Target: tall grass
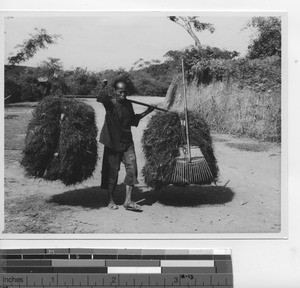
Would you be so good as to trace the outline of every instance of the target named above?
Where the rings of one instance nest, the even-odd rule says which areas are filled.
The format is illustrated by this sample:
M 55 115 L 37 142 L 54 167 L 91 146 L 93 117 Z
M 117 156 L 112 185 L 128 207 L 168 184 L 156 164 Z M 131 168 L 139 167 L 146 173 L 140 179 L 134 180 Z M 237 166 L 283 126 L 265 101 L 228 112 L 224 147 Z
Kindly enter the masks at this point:
M 251 89 L 243 88 L 239 88 L 237 83 L 223 82 L 216 82 L 209 85 L 198 85 L 193 81 L 187 88 L 187 95 L 189 108 L 200 112 L 208 122 L 212 130 L 223 133 L 228 133 L 240 136 L 244 135 L 266 141 L 280 142 L 281 138 L 281 108 L 280 92 L 276 91 L 255 92 Z

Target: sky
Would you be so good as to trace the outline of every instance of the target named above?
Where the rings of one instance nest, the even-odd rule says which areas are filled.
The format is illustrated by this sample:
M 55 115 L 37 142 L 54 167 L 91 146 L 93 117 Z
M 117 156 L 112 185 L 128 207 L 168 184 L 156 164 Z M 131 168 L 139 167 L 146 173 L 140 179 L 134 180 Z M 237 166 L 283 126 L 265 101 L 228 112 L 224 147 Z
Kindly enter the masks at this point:
M 7 58 L 18 51 L 15 47 L 30 37 L 35 28 L 46 29 L 48 34 L 60 34 L 61 38 L 55 45 L 51 45 L 45 50 L 41 50 L 31 59 L 21 64 L 28 66 L 36 66 L 49 57 L 60 59 L 64 69 L 73 69 L 80 67 L 97 72 L 107 69 L 115 69 L 119 68 L 130 69 L 135 61 L 141 58 L 145 60 L 157 59 L 164 60 L 164 56 L 169 50 L 182 49 L 195 43 L 190 35 L 180 26 L 169 20 L 165 14 L 153 13 L 135 13 L 115 12 L 113 13 L 103 13 L 99 15 L 92 14 L 83 16 L 42 16 L 38 17 L 34 16 L 22 17 L 18 16 L 5 18 L 5 61 L 7 65 Z M 200 21 L 214 24 L 216 32 L 212 33 L 205 31 L 197 34 L 202 44 L 240 52 L 242 56 L 246 53 L 250 38 L 254 31 L 242 29 L 250 18 L 250 15 L 237 14 L 231 15 L 227 14 L 210 16 L 200 15 Z

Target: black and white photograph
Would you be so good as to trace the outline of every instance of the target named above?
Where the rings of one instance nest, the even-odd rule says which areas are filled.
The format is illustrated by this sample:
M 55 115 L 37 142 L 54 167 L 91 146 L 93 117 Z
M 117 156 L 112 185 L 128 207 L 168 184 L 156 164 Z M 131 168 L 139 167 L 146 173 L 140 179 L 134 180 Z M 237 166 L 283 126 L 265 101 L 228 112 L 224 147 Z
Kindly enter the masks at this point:
M 279 238 L 283 230 L 283 209 L 287 191 L 282 190 L 282 117 L 285 79 L 283 71 L 284 65 L 285 13 L 233 12 L 175 12 L 122 12 L 75 13 L 31 12 L 4 14 L 4 227 L 3 234 L 74 234 L 105 235 L 146 234 L 163 235 L 187 234 L 201 238 L 207 235 L 265 235 Z

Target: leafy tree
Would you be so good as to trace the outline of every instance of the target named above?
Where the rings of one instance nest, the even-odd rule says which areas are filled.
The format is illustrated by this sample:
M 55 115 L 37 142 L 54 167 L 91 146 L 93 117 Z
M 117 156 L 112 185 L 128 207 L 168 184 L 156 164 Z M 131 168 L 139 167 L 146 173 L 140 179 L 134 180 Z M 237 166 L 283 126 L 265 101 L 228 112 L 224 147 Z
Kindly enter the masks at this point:
M 143 63 L 144 59 L 143 58 L 139 58 L 138 60 L 134 62 L 132 68 L 131 66 L 131 70 L 133 70 L 138 69 L 143 67 Z
M 8 57 L 8 63 L 10 64 L 5 66 L 5 96 L 11 96 L 9 101 L 14 102 L 28 100 L 33 101 L 41 98 L 41 94 L 38 87 L 38 77 L 47 75 L 41 75 L 48 69 L 47 66 L 49 66 L 55 70 L 59 70 L 63 67 L 55 66 L 59 59 L 54 59 L 50 60 L 50 63 L 44 63 L 38 68 L 23 67 L 20 71 L 21 66 L 16 66 L 16 65 L 26 61 L 33 57 L 39 49 L 47 49 L 47 45 L 55 44 L 57 39 L 62 36 L 55 34 L 49 35 L 45 29 L 35 29 L 35 34 L 29 34 L 29 38 L 24 40 L 23 43 L 16 46 L 18 49 L 16 54 Z M 53 72 L 47 71 L 53 76 L 54 76 Z
M 152 65 L 146 68 L 139 70 L 132 71 L 131 74 L 138 95 L 159 96 L 164 96 L 166 93 L 169 85 L 171 81 L 171 77 L 168 77 L 167 70 L 164 70 L 161 65 Z
M 114 91 L 113 85 L 115 80 L 118 78 L 118 79 L 122 78 L 127 84 L 128 91 L 130 96 L 131 95 L 138 93 L 137 92 L 134 81 L 132 80 L 132 76 L 130 72 L 128 72 L 122 68 L 117 69 L 119 70 L 111 70 L 113 69 L 106 70 L 98 74 L 97 75 L 97 80 L 99 80 L 96 87 L 95 88 L 92 92 L 92 94 L 97 95 L 102 88 L 103 90 L 103 82 L 101 82 L 105 79 L 108 80 L 108 84 L 106 88 L 107 93 L 113 93 Z
M 60 59 L 56 58 L 49 57 L 47 60 L 48 61 L 42 61 L 42 63 L 38 66 L 38 70 L 42 77 L 47 77 L 51 79 L 53 78 L 57 78 L 59 74 L 59 73 L 63 72 L 63 66 Z
M 170 65 L 171 61 L 169 62 L 166 61 L 162 62 L 158 59 L 154 59 L 147 61 L 141 58 L 135 62 L 131 68 L 129 72 L 132 78 L 137 91 L 136 93 L 139 95 L 156 96 L 165 96 L 165 95 L 173 77 L 174 71 Z
M 25 40 L 24 40 L 23 44 L 17 45 L 18 50 L 17 54 L 9 57 L 8 61 L 10 65 L 15 65 L 25 61 L 33 57 L 39 49 L 46 49 L 48 44 L 55 44 L 57 39 L 61 37 L 61 36 L 56 34 L 50 35 L 49 35 L 45 29 L 40 29 L 35 28 L 36 33 L 34 34 L 30 34 L 30 38 Z
M 70 93 L 74 95 L 89 95 L 97 86 L 98 82 L 97 75 L 94 73 L 82 68 L 78 67 L 73 71 L 69 72 L 67 77 L 66 78 L 66 83 L 70 90 Z
M 53 58 L 48 58 L 48 60 L 42 62 L 37 68 L 23 66 L 24 68 L 18 72 L 13 73 L 13 70 L 19 70 L 15 68 L 18 68 L 22 66 L 9 66 L 10 76 L 6 75 L 5 87 L 6 93 L 10 93 L 12 102 L 25 101 L 34 101 L 42 99 L 45 95 L 45 89 L 49 89 L 50 94 L 64 94 L 68 93 L 69 89 L 66 84 L 65 77 L 62 65 L 59 59 Z M 48 79 L 46 82 L 38 82 L 40 77 Z M 15 89 L 11 89 L 14 85 Z
M 201 47 L 201 43 L 198 37 L 195 32 L 201 32 L 207 30 L 212 33 L 215 31 L 213 24 L 209 23 L 203 23 L 199 21 L 199 17 L 195 16 L 190 17 L 190 16 L 185 17 L 181 16 L 169 16 L 168 18 L 175 23 L 183 27 L 195 41 L 195 46 L 199 48 Z
M 273 56 L 275 55 L 281 57 L 281 21 L 280 17 L 253 17 L 246 25 L 243 29 L 256 28 L 257 32 L 256 36 L 254 38 L 251 43 L 248 47 L 248 53 L 247 57 L 251 59 L 260 58 L 264 58 L 269 56 Z
M 60 59 L 56 58 L 49 57 L 47 60 L 48 61 L 44 61 L 37 67 L 36 71 L 36 75 L 37 79 L 40 77 L 47 77 L 48 81 L 51 85 L 51 94 L 58 95 L 68 93 L 70 89 L 67 86 L 65 79 L 65 73 L 63 69 L 63 66 Z
M 181 51 L 177 50 L 170 50 L 163 56 L 167 58 L 166 63 L 168 63 L 170 68 L 178 73 L 182 72 L 181 71 L 181 59 L 184 59 L 185 68 L 188 73 L 188 80 L 192 80 L 194 76 L 194 72 L 193 71 L 196 66 L 198 71 L 201 66 L 203 71 L 208 69 L 210 62 L 215 59 L 227 59 L 225 60 L 232 59 L 240 54 L 235 51 L 229 51 L 225 49 L 220 49 L 216 47 L 204 46 L 197 49 L 194 47 L 189 48 Z
M 152 65 L 159 64 L 162 62 L 158 59 L 153 59 L 149 61 L 145 60 L 142 58 L 139 59 L 133 63 L 133 65 L 130 70 L 131 71 L 141 69 L 148 67 L 150 67 Z

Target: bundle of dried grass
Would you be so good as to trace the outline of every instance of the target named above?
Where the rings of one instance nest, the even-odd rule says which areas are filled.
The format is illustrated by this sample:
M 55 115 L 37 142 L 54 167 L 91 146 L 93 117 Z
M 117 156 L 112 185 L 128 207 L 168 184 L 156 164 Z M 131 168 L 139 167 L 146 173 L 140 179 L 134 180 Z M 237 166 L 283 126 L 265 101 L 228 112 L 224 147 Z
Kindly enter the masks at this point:
M 97 128 L 95 118 L 95 114 L 93 108 L 79 100 L 48 96 L 39 103 L 33 113 L 33 117 L 29 124 L 27 134 L 25 140 L 25 146 L 21 163 L 25 170 L 27 176 L 38 177 L 50 180 L 60 180 L 66 185 L 70 185 L 82 182 L 92 176 L 98 159 L 97 148 Z
M 145 166 L 143 168 L 142 172 L 147 185 L 156 189 L 171 184 L 171 179 L 174 169 L 176 161 L 176 157 L 179 156 L 179 149 L 183 144 L 183 139 L 181 131 L 180 117 L 178 113 L 172 112 L 165 113 L 163 112 L 159 112 L 152 116 L 148 123 L 148 125 L 144 132 L 142 139 L 143 150 L 146 160 Z M 209 184 L 217 180 L 218 174 L 218 168 L 216 159 L 213 150 L 209 127 L 203 118 L 197 112 L 189 112 L 189 118 L 190 140 L 191 145 L 199 147 L 209 166 L 213 176 L 210 182 L 205 183 Z

